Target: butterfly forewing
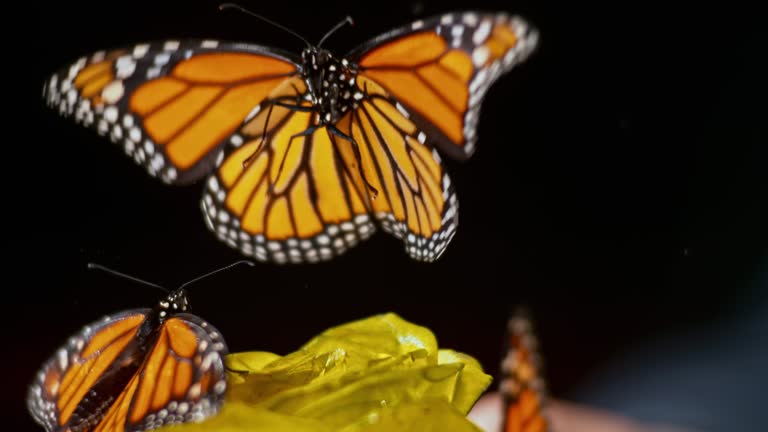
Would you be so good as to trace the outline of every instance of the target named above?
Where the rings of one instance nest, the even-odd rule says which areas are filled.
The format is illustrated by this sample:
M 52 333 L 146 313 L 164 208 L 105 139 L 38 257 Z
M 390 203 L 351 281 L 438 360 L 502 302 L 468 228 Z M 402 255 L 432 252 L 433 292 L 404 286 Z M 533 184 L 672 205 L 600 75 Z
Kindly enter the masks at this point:
M 97 53 L 80 59 L 52 76 L 45 84 L 44 95 L 46 102 L 65 116 L 72 116 L 78 122 L 95 130 L 123 147 L 124 151 L 151 174 L 168 183 L 188 183 L 208 174 L 218 161 L 222 144 L 240 125 L 245 117 L 286 77 L 296 72 L 296 63 L 289 56 L 258 46 L 211 41 L 184 40 L 142 44 L 129 48 Z
M 538 33 L 520 17 L 497 14 L 468 12 L 448 14 L 418 21 L 381 36 L 352 51 L 349 56 L 360 65 L 360 74 L 373 80 L 381 85 L 408 109 L 417 125 L 428 134 L 430 140 L 434 140 L 447 155 L 459 159 L 466 159 L 474 153 L 477 136 L 477 124 L 482 100 L 488 89 L 500 76 L 528 57 L 538 42 Z

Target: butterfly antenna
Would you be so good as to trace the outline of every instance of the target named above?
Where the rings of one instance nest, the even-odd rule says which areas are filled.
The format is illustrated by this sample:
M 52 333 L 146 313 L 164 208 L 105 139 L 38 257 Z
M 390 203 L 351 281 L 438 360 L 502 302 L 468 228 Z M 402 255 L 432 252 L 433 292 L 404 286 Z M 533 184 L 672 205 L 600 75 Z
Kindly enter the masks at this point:
M 181 290 L 189 285 L 199 281 L 202 279 L 209 277 L 213 275 L 230 269 L 238 265 L 245 264 L 253 268 L 254 263 L 247 260 L 240 260 L 224 267 L 215 270 L 200 276 L 185 283 L 180 286 L 177 290 Z
M 110 274 L 142 284 L 148 286 L 159 289 L 167 293 L 171 292 L 166 288 L 161 286 L 138 278 L 112 269 L 95 263 L 88 263 L 86 267 L 90 270 L 100 270 Z
M 248 10 L 236 4 L 232 3 L 224 3 L 219 6 L 219 10 L 231 9 L 235 9 L 259 19 L 291 34 L 302 40 L 307 46 L 311 48 L 313 46 L 306 39 L 297 33 L 284 26 L 273 21 L 265 17 Z
M 325 40 L 334 33 L 341 28 L 347 24 L 354 26 L 354 20 L 349 16 L 347 16 L 324 35 L 318 44 L 316 48 L 320 48 Z

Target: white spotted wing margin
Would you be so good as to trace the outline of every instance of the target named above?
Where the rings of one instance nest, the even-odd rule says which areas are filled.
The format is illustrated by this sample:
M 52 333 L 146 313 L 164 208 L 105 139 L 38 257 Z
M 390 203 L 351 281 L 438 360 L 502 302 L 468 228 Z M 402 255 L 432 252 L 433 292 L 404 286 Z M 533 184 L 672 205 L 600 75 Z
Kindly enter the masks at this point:
M 131 96 L 140 88 L 153 81 L 166 77 L 181 63 L 195 56 L 218 53 L 233 53 L 256 54 L 296 65 L 299 59 L 293 54 L 257 45 L 210 40 L 185 39 L 143 43 L 130 47 L 97 52 L 80 58 L 51 76 L 43 83 L 43 98 L 45 103 L 65 117 L 71 117 L 78 123 L 95 130 L 99 135 L 107 137 L 122 148 L 126 155 L 145 168 L 150 175 L 170 184 L 189 184 L 201 179 L 211 172 L 220 161 L 223 145 L 228 140 L 222 139 L 219 145 L 206 152 L 189 167 L 178 167 L 169 156 L 165 144 L 158 143 L 146 129 L 142 116 L 131 109 Z M 209 112 L 213 105 L 209 105 L 197 114 L 198 118 Z M 258 77 L 253 82 L 277 78 L 275 76 Z M 161 108 L 173 103 L 174 97 L 160 104 Z M 223 95 L 234 88 L 224 85 Z M 80 73 L 90 67 L 87 74 Z M 238 85 L 247 84 L 239 81 Z

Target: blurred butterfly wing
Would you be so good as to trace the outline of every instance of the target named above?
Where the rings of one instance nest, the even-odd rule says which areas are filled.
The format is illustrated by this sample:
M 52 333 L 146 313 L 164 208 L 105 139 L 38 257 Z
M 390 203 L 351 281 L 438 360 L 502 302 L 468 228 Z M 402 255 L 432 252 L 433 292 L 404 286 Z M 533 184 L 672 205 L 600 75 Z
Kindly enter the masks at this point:
M 95 427 L 93 432 L 124 431 L 129 432 L 150 430 L 166 425 L 200 421 L 217 413 L 223 402 L 226 385 L 223 357 L 227 352 L 227 348 L 219 333 L 211 325 L 197 317 L 189 314 L 177 314 L 165 321 L 159 330 L 159 336 L 142 366 L 115 400 Z
M 374 233 L 374 226 L 369 216 L 369 195 L 363 182 L 352 143 L 329 133 L 327 128 L 318 126 L 317 114 L 274 105 L 275 101 L 296 105 L 307 96 L 307 89 L 302 79 L 295 77 L 283 82 L 232 137 L 227 156 L 209 180 L 201 204 L 208 226 L 220 239 L 244 254 L 260 260 L 281 263 L 317 262 L 338 256 Z M 350 122 L 346 116 L 338 125 Z M 302 107 L 309 107 L 308 101 Z
M 517 312 L 509 319 L 507 332 L 506 353 L 502 363 L 502 379 L 500 387 L 504 407 L 503 420 L 503 432 L 550 432 L 549 422 L 544 413 L 544 405 L 546 401 L 546 394 L 545 383 L 541 376 L 541 361 L 538 351 L 538 342 L 533 332 L 531 321 L 526 312 Z
M 102 394 L 97 398 L 88 402 L 88 409 L 77 411 L 93 386 L 113 377 L 106 374 L 116 372 L 115 361 L 136 350 L 136 332 L 146 317 L 149 309 L 136 309 L 109 316 L 86 327 L 73 337 L 46 362 L 28 391 L 27 404 L 32 417 L 48 431 L 82 430 L 109 431 L 118 430 L 135 431 L 152 429 L 167 424 L 199 420 L 217 412 L 221 404 L 226 386 L 222 359 L 227 349 L 219 333 L 209 324 L 192 315 L 180 314 L 166 320 L 160 329 L 156 344 L 151 347 L 149 355 L 129 379 L 125 387 L 111 394 Z
M 410 116 L 389 93 L 375 82 L 364 77 L 358 77 L 358 85 L 363 91 L 364 95 L 357 108 L 351 114 L 352 118 L 346 133 L 354 138 L 361 152 L 365 177 L 378 192 L 378 196 L 371 200 L 372 212 L 384 230 L 403 240 L 408 254 L 416 260 L 431 262 L 439 258 L 454 235 L 458 222 L 458 203 L 454 189 L 439 155 L 429 142 L 425 133 L 420 130 Z
M 27 407 L 33 418 L 49 431 L 67 430 L 68 424 L 78 424 L 89 419 L 74 419 L 75 409 L 104 371 L 108 370 L 115 360 L 134 338 L 136 331 L 146 316 L 148 309 L 137 309 L 122 312 L 105 318 L 86 326 L 76 334 L 48 360 L 44 364 L 28 391 L 27 400 Z M 97 409 L 91 414 L 96 421 L 105 412 Z
M 44 98 L 49 105 L 86 126 L 93 128 L 123 147 L 127 155 L 146 168 L 150 175 L 159 177 L 166 183 L 190 183 L 209 173 L 220 155 L 221 144 L 240 126 L 244 118 L 287 76 L 296 73 L 296 58 L 259 46 L 211 41 L 184 40 L 142 44 L 130 48 L 98 53 L 82 58 L 50 77 L 44 86 Z
M 493 82 L 527 57 L 537 45 L 538 33 L 520 17 L 509 17 L 504 14 L 492 14 L 470 12 L 449 14 L 418 21 L 369 41 L 350 53 L 349 58 L 358 64 L 361 75 L 376 81 L 405 106 L 411 115 L 413 122 L 433 140 L 445 154 L 460 160 L 470 157 L 475 150 L 476 130 L 482 99 Z

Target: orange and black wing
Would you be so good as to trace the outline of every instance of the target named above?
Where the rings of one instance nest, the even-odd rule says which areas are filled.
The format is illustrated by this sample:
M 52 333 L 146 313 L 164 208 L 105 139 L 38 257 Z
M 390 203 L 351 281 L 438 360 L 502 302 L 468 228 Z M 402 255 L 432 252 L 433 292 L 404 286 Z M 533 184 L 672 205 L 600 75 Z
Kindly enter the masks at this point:
M 503 403 L 503 432 L 548 432 L 550 428 L 549 422 L 544 413 L 544 407 L 546 400 L 545 382 L 541 376 L 541 361 L 538 349 L 538 342 L 534 334 L 531 321 L 526 313 L 521 311 L 514 314 L 508 322 L 507 332 L 506 351 L 501 367 L 502 377 L 500 387 Z
M 289 55 L 258 46 L 220 42 L 212 40 L 172 40 L 167 42 L 140 44 L 131 48 L 97 53 L 80 59 L 52 76 L 44 85 L 44 98 L 49 105 L 86 126 L 91 127 L 123 147 L 127 155 L 146 168 L 150 174 L 168 183 L 189 183 L 209 174 L 220 156 L 222 144 L 242 123 L 249 113 L 286 77 L 296 73 L 296 59 Z
M 297 78 L 285 81 L 232 139 L 232 149 L 209 182 L 202 203 L 208 225 L 222 241 L 256 259 L 281 263 L 313 262 L 330 259 L 343 253 L 371 235 L 375 229 L 374 218 L 386 230 L 405 240 L 407 251 L 416 259 L 431 261 L 438 257 L 454 233 L 458 213 L 456 198 L 438 155 L 424 140 L 425 136 L 382 88 L 372 82 L 364 85 L 367 93 L 357 100 L 357 106 L 331 127 L 319 126 L 317 114 L 273 104 L 277 101 L 307 108 L 305 83 Z
M 209 179 L 201 204 L 208 226 L 223 241 L 247 255 L 263 261 L 286 263 L 314 262 L 331 259 L 370 236 L 376 230 L 369 214 L 369 192 L 364 184 L 353 144 L 329 132 L 327 127 L 319 127 L 317 114 L 299 110 L 309 108 L 307 88 L 301 78 L 290 78 L 278 87 L 232 138 L 229 150 L 223 162 Z M 278 105 L 274 102 L 301 107 L 296 109 Z
M 427 135 L 417 127 L 409 112 L 404 109 L 391 94 L 372 80 L 358 75 L 357 84 L 362 90 L 363 96 L 357 108 L 350 113 L 351 119 L 345 129 L 354 139 L 361 152 L 365 178 L 379 193 L 371 202 L 371 211 L 384 230 L 403 240 L 408 254 L 416 260 L 430 262 L 439 258 L 455 234 L 458 223 L 458 201 L 453 186 L 437 151 L 427 139 Z
M 139 327 L 146 317 L 148 309 L 136 309 L 110 316 L 89 325 L 73 336 L 45 363 L 29 389 L 27 397 L 27 405 L 32 417 L 48 431 L 64 431 L 70 427 L 90 420 L 75 413 L 77 407 L 90 390 L 106 371 L 110 370 L 116 360 L 132 342 Z M 94 419 L 98 419 L 107 407 L 102 408 L 91 413 Z
M 142 309 L 123 312 L 106 318 L 90 325 L 74 336 L 45 363 L 29 390 L 27 400 L 28 408 L 34 419 L 49 431 L 139 431 L 152 429 L 167 424 L 200 420 L 217 412 L 220 407 L 226 387 L 222 357 L 226 352 L 226 347 L 220 335 L 210 325 L 191 315 L 180 314 L 166 320 L 160 329 L 156 343 L 148 348 L 146 359 L 137 345 L 136 335 L 149 310 Z M 135 359 L 141 360 L 137 368 L 124 367 Z M 106 393 L 92 392 L 94 388 L 114 390 Z M 123 380 L 120 374 L 129 369 L 131 374 Z M 119 383 L 120 388 L 115 389 L 113 383 Z
M 217 413 L 221 408 L 227 386 L 223 358 L 227 353 L 227 348 L 222 337 L 210 324 L 191 314 L 177 314 L 165 321 L 159 330 L 159 336 L 143 364 L 91 431 L 96 432 L 136 432 L 150 430 L 166 425 L 200 421 Z
M 538 33 L 520 17 L 495 14 L 468 12 L 453 13 L 418 21 L 374 39 L 351 52 L 348 57 L 359 65 L 359 73 L 381 85 L 407 109 L 416 125 L 448 155 L 457 159 L 466 159 L 474 153 L 477 134 L 476 130 L 482 99 L 493 82 L 527 57 L 537 45 Z

